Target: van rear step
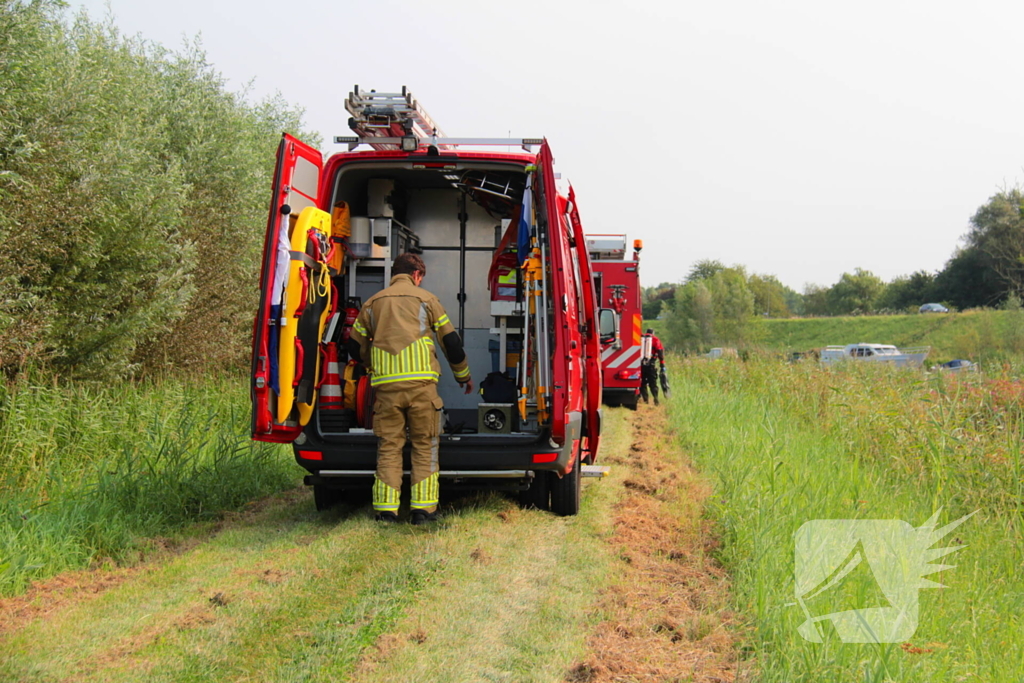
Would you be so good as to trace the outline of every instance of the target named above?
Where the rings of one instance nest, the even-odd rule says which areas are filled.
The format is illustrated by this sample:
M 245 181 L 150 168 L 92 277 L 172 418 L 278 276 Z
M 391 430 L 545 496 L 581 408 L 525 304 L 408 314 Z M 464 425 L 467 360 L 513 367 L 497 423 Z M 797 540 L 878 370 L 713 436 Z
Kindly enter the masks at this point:
M 520 478 L 531 476 L 526 470 L 442 470 L 437 473 L 442 478 Z M 375 470 L 320 470 L 317 474 L 321 477 L 375 477 Z M 411 470 L 404 470 L 402 475 L 411 476 Z
M 523 470 L 442 470 L 438 473 L 441 478 L 522 478 L 532 476 L 529 471 Z M 364 477 L 369 478 L 375 475 L 375 470 L 320 470 L 317 474 L 321 477 Z M 581 477 L 601 478 L 608 476 L 611 467 L 605 466 L 582 465 L 581 470 Z M 411 471 L 405 469 L 402 474 L 406 476 L 411 475 Z

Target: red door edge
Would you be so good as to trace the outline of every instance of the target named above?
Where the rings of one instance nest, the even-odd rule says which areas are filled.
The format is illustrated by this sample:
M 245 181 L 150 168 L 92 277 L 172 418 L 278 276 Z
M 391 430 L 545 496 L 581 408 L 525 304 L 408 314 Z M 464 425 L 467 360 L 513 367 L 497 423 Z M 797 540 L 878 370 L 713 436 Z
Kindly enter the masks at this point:
M 264 243 L 259 283 L 260 289 L 260 303 L 254 320 L 250 391 L 252 404 L 251 435 L 254 440 L 284 443 L 292 442 L 302 431 L 300 425 L 275 424 L 270 403 L 272 399 L 270 348 L 271 307 L 275 298 L 270 291 L 273 287 L 277 239 L 282 220 L 287 220 L 281 209 L 291 201 L 299 200 L 304 204 L 316 204 L 322 179 L 323 157 L 317 150 L 285 132 L 279 145 Z M 313 188 L 311 193 L 295 187 L 295 171 L 300 159 L 308 163 L 307 169 L 316 171 L 316 178 L 303 178 L 303 184 Z
M 559 357 L 558 350 L 568 348 L 568 337 L 564 312 L 559 304 L 567 294 L 564 279 L 567 266 L 556 231 L 562 229 L 559 217 L 552 154 L 548 143 L 545 138 L 538 156 L 538 168 L 540 176 L 547 227 L 547 245 L 551 262 L 551 296 L 553 303 L 552 329 L 555 342 L 555 357 Z M 566 365 L 562 363 L 553 363 L 551 394 L 552 426 L 551 438 L 558 445 L 564 444 L 565 440 L 568 417 L 567 383 L 569 379 Z
M 586 246 L 585 237 L 576 202 L 574 189 L 570 186 L 568 198 L 570 210 L 569 215 L 580 269 L 583 291 L 584 316 L 586 323 L 584 346 L 586 361 L 586 385 L 585 422 L 587 429 L 587 450 L 596 458 L 600 436 L 600 410 L 602 391 L 601 349 L 597 327 L 597 305 L 592 266 Z

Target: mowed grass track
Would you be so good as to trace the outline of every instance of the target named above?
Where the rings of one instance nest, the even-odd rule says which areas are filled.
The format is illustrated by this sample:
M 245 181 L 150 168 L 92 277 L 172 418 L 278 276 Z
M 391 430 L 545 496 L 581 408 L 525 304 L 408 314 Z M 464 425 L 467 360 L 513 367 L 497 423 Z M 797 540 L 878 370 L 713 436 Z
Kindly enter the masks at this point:
M 621 475 L 585 483 L 583 512 L 573 519 L 520 509 L 513 501 L 495 495 L 457 499 L 440 524 L 430 529 L 402 525 L 382 527 L 370 520 L 366 504 L 321 514 L 315 513 L 307 490 L 288 491 L 226 522 L 221 530 L 181 552 L 102 579 L 103 571 L 64 575 L 0 604 L 0 681 L 466 681 L 560 681 L 586 653 L 587 636 L 603 615 L 595 608 L 617 562 L 616 549 L 607 542 L 613 531 L 609 512 L 623 490 Z M 613 410 L 607 421 L 607 452 L 629 452 L 631 414 Z

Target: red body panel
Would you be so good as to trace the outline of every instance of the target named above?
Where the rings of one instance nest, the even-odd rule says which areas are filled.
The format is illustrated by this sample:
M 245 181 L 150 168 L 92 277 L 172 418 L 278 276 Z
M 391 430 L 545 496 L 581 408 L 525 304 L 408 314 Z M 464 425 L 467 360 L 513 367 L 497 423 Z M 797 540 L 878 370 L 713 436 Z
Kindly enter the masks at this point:
M 605 391 L 630 392 L 638 396 L 641 382 L 640 375 L 642 321 L 642 293 L 639 274 L 639 262 L 632 260 L 619 261 L 593 261 L 594 273 L 599 273 L 602 291 L 598 293 L 599 307 L 615 309 L 619 317 L 619 338 L 616 343 L 602 345 L 601 357 L 602 361 L 603 387 Z
M 595 292 L 593 267 L 585 246 L 586 242 L 578 210 L 576 206 L 574 191 L 570 188 L 566 209 L 566 214 L 570 222 L 572 238 L 576 246 L 575 254 L 578 260 L 578 271 L 581 287 L 582 310 L 579 329 L 584 350 L 584 404 L 587 434 L 584 444 L 585 455 L 589 455 L 592 463 L 596 458 L 600 437 L 600 409 L 602 390 L 601 350 L 597 325 L 599 304 Z
M 275 424 L 271 402 L 275 400 L 270 385 L 270 352 L 268 344 L 271 322 L 271 309 L 277 293 L 271 293 L 276 257 L 276 247 L 283 207 L 291 201 L 317 205 L 317 196 L 324 196 L 321 189 L 323 160 L 321 152 L 284 133 L 278 151 L 260 275 L 260 305 L 254 322 L 251 393 L 253 406 L 251 429 L 254 440 L 287 443 L 293 441 L 301 431 L 301 427 Z M 316 179 L 304 178 L 300 184 L 317 188 L 311 192 L 296 188 L 296 169 L 303 161 L 307 172 L 316 171 Z

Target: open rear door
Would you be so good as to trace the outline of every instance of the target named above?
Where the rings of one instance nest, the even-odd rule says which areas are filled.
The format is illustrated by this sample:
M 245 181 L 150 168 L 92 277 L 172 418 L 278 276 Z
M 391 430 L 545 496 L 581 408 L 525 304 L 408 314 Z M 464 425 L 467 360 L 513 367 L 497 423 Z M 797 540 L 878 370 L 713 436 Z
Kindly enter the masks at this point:
M 252 410 L 251 430 L 253 439 L 274 442 L 292 442 L 302 430 L 297 422 L 276 423 L 274 417 L 277 398 L 276 385 L 277 360 L 276 337 L 277 325 L 281 315 L 282 277 L 286 272 L 289 260 L 289 232 L 292 216 L 298 216 L 302 209 L 310 206 L 323 207 L 320 196 L 323 161 L 321 152 L 284 133 L 278 149 L 260 276 L 260 304 L 254 324 L 251 386 Z
M 595 458 L 598 452 L 601 427 L 600 423 L 602 390 L 601 344 L 598 328 L 598 305 L 592 267 L 578 210 L 574 190 L 570 187 L 568 201 L 568 212 L 577 254 L 581 280 L 583 307 L 581 314 L 584 329 L 585 373 L 585 402 L 587 437 L 587 449 Z
M 538 221 L 546 225 L 545 236 L 549 250 L 551 276 L 548 283 L 553 303 L 553 319 L 548 323 L 556 352 L 569 353 L 569 340 L 567 330 L 565 303 L 568 296 L 564 274 L 568 266 L 567 259 L 557 234 L 560 229 L 559 212 L 552 153 L 545 138 L 537 158 L 540 199 L 537 209 Z M 550 389 L 551 395 L 551 436 L 555 443 L 564 444 L 569 414 L 567 363 L 554 362 Z

